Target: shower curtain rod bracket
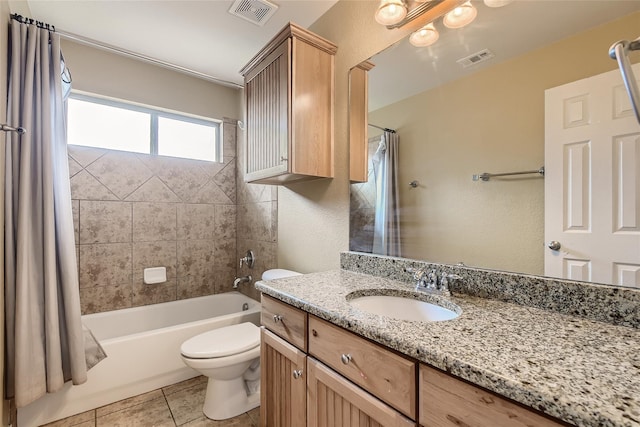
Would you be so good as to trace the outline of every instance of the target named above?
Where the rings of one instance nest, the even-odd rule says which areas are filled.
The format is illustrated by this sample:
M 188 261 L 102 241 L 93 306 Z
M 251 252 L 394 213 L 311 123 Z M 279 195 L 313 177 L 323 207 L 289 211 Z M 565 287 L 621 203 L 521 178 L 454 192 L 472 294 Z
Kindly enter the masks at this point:
M 15 132 L 21 135 L 25 134 L 26 133 L 26 129 L 22 127 L 13 127 L 6 124 L 0 124 L 0 131 L 9 132 Z
M 385 132 L 396 133 L 396 130 L 388 128 L 375 125 L 374 124 L 368 123 L 368 127 L 369 126 L 385 131 Z

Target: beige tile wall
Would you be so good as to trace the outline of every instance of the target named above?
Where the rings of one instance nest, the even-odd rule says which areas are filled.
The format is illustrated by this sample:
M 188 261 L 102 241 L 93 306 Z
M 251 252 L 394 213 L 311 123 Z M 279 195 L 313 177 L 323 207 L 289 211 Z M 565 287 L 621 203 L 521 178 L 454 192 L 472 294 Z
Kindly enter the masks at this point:
M 244 266 L 238 269 L 238 276 L 250 275 L 254 278 L 253 283 L 240 285 L 239 291 L 259 301 L 260 296 L 253 286 L 256 280 L 260 280 L 262 273 L 266 270 L 277 267 L 277 228 L 278 190 L 277 186 L 244 183 L 244 145 L 239 143 L 238 148 L 237 193 L 238 197 L 237 204 L 237 259 L 244 256 L 247 250 L 253 250 L 256 256 L 256 264 L 252 270 Z
M 69 158 L 76 239 L 78 250 L 81 304 L 83 313 L 92 313 L 229 291 L 237 272 L 238 254 L 250 248 L 257 252 L 259 262 L 254 273 L 259 278 L 258 269 L 272 268 L 275 264 L 277 202 L 274 188 L 241 184 L 236 187 L 236 121 L 225 120 L 223 129 L 224 145 L 224 163 L 216 163 L 113 151 L 76 146 L 69 146 Z M 162 266 L 167 268 L 167 283 L 153 285 L 143 285 L 143 268 Z M 255 292 L 247 292 L 257 298 Z

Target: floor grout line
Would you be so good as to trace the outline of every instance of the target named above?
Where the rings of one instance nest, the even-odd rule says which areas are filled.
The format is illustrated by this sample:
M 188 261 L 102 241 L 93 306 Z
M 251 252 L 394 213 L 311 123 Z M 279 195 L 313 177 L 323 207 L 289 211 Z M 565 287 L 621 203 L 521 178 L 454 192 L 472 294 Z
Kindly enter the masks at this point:
M 173 421 L 174 426 L 178 426 L 177 422 L 174 415 L 170 405 L 169 404 L 166 393 L 165 392 L 164 387 L 160 389 L 164 399 L 165 403 L 166 404 Z

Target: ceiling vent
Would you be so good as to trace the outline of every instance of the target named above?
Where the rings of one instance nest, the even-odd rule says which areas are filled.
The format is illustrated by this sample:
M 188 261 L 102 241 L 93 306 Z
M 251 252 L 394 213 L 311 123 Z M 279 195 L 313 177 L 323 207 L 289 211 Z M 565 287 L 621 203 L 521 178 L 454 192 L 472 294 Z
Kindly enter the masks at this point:
M 229 13 L 244 19 L 262 27 L 276 11 L 278 6 L 266 0 L 236 0 L 229 9 Z
M 460 64 L 465 68 L 469 67 L 474 65 L 488 60 L 494 57 L 494 55 L 489 49 L 484 49 L 480 51 L 461 59 L 455 61 Z

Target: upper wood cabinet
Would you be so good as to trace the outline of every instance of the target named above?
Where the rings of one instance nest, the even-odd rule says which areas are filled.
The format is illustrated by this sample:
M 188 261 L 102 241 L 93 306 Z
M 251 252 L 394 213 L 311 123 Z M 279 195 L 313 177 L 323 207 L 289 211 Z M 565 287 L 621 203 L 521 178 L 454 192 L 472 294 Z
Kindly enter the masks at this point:
M 350 182 L 368 182 L 368 71 L 374 67 L 374 64 L 369 61 L 364 61 L 350 70 L 349 79 L 349 133 L 350 155 Z
M 245 181 L 270 184 L 282 184 L 295 181 L 334 176 L 333 156 L 334 58 L 337 47 L 330 42 L 290 22 L 286 27 L 267 44 L 241 71 L 245 81 L 247 140 L 245 155 Z

